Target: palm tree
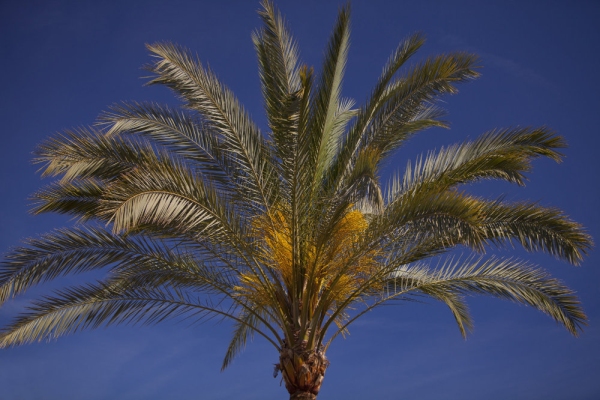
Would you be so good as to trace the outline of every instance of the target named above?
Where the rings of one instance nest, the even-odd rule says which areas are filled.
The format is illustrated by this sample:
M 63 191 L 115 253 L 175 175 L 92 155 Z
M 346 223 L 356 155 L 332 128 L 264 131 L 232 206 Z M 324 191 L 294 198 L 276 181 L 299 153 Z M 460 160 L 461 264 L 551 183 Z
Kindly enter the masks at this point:
M 349 7 L 340 9 L 319 76 L 301 63 L 285 22 L 269 0 L 265 0 L 259 13 L 264 26 L 253 35 L 269 128 L 263 135 L 229 90 L 191 52 L 172 44 L 160 43 L 147 46 L 156 60 L 147 68 L 154 75 L 149 84 L 162 84 L 172 89 L 185 104 L 181 109 L 149 103 L 118 104 L 102 116 L 97 126 L 63 133 L 38 146 L 36 161 L 43 164 L 43 175 L 61 177 L 35 194 L 35 213 L 56 212 L 77 216 L 82 224 L 48 233 L 8 253 L 0 268 L 0 303 L 25 291 L 28 287 L 66 275 L 101 269 L 107 273 L 102 281 L 68 288 L 37 301 L 0 333 L 0 348 L 64 335 L 82 329 L 129 322 L 157 323 L 170 318 L 200 320 L 217 316 L 233 321 L 234 331 L 221 368 L 226 368 L 254 334 L 272 343 L 280 355 L 274 374 L 281 373 L 291 399 L 316 399 L 329 363 L 325 355 L 333 340 L 348 331 L 349 326 L 366 312 L 389 301 L 426 296 L 447 304 L 464 336 L 473 325 L 465 303 L 465 295 L 486 294 L 533 306 L 550 316 L 576 336 L 587 320 L 573 292 L 541 269 L 519 260 L 483 256 L 485 248 L 515 243 L 531 251 L 543 251 L 577 266 L 592 244 L 584 229 L 558 210 L 533 203 L 480 198 L 465 192 L 464 184 L 486 179 L 498 179 L 522 185 L 533 159 L 543 156 L 560 162 L 564 140 L 546 128 L 514 128 L 490 131 L 475 139 L 420 156 L 384 188 L 379 180 L 380 165 L 413 135 L 430 127 L 447 127 L 436 104 L 441 96 L 455 93 L 457 84 L 477 78 L 477 57 L 464 53 L 433 56 L 409 67 L 404 66 L 425 41 L 419 33 L 404 40 L 392 54 L 365 105 L 355 109 L 353 102 L 340 96 L 349 42 Z M 460 246 L 471 250 L 474 256 L 456 260 L 450 251 Z

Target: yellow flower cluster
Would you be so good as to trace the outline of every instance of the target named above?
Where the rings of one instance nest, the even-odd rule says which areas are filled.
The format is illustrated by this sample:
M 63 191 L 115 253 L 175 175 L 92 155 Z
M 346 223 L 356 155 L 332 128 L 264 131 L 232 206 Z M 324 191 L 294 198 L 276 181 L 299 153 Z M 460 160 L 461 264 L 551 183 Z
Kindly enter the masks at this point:
M 365 252 L 357 248 L 369 224 L 361 212 L 349 207 L 336 225 L 327 241 L 319 247 L 314 243 L 303 243 L 303 256 L 301 260 L 300 271 L 294 271 L 291 222 L 286 217 L 289 213 L 278 211 L 260 216 L 253 221 L 253 233 L 256 239 L 262 242 L 261 262 L 276 272 L 287 289 L 291 288 L 297 278 L 302 280 L 303 294 L 311 293 L 311 306 L 316 305 L 316 300 L 326 290 L 330 301 L 343 301 L 379 266 L 375 251 Z M 255 297 L 264 292 L 259 289 L 260 279 L 252 273 L 245 273 L 240 280 L 240 287 L 236 288 L 239 294 L 261 305 L 268 299 Z

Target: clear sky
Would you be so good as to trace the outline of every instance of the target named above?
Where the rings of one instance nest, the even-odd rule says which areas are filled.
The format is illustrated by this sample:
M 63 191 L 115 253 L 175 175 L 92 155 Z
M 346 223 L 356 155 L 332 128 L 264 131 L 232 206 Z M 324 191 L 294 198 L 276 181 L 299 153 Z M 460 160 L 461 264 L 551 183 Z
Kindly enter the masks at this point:
M 570 145 L 561 164 L 538 160 L 525 189 L 497 183 L 474 186 L 476 193 L 493 197 L 505 193 L 509 199 L 529 199 L 558 207 L 585 226 L 599 242 L 600 104 L 600 1 L 378 1 L 356 0 L 352 2 L 352 43 L 343 94 L 363 103 L 388 56 L 401 39 L 416 31 L 424 32 L 430 40 L 418 56 L 460 50 L 478 53 L 482 60 L 482 78 L 461 87 L 458 95 L 445 98 L 451 130 L 428 130 L 399 152 L 389 164 L 388 171 L 400 169 L 421 151 L 470 138 L 496 127 L 547 125 L 561 133 Z M 99 113 L 115 102 L 130 100 L 177 104 L 165 88 L 143 87 L 145 72 L 139 68 L 150 60 L 143 43 L 172 40 L 193 50 L 217 72 L 264 129 L 265 125 L 251 31 L 259 25 L 257 1 L 21 1 L 0 1 L 0 194 L 0 253 L 18 244 L 20 239 L 73 223 L 59 216 L 29 216 L 27 197 L 44 183 L 30 162 L 32 149 L 45 138 L 68 128 L 92 124 Z M 526 307 L 490 298 L 474 297 L 469 301 L 475 321 L 474 333 L 463 341 L 449 311 L 434 302 L 387 307 L 370 313 L 354 326 L 349 337 L 334 344 L 327 355 L 331 361 L 319 399 L 354 399 L 377 398 L 434 399 L 600 399 L 600 271 L 596 249 L 578 269 L 544 255 L 529 255 L 519 250 L 503 252 L 532 259 L 578 292 L 590 321 L 581 338 L 574 338 L 545 315 Z M 232 327 L 227 323 L 210 322 L 189 327 L 184 323 L 137 327 L 122 326 L 84 332 L 54 341 L 0 351 L 0 399 L 286 399 L 286 389 L 271 375 L 278 356 L 270 345 L 258 337 L 226 372 L 219 372 Z M 298 40 L 304 62 L 318 68 L 340 1 L 278 2 Z M 5 323 L 35 295 L 46 292 L 40 287 L 0 308 L 0 323 Z M 75 276 L 62 281 L 67 284 L 79 281 Z

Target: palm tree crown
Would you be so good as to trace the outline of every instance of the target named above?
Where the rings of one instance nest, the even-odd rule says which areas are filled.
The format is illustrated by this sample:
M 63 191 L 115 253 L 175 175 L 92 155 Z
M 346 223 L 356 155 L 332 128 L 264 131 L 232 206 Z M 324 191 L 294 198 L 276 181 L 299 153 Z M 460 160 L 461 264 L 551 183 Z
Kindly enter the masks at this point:
M 545 127 L 491 130 L 476 139 L 421 155 L 383 188 L 378 175 L 383 162 L 413 135 L 430 127 L 447 127 L 436 104 L 441 96 L 457 92 L 456 85 L 477 78 L 477 57 L 466 53 L 439 54 L 407 67 L 407 62 L 425 41 L 418 33 L 401 42 L 389 59 L 366 104 L 354 109 L 354 102 L 340 96 L 349 43 L 349 7 L 340 9 L 319 75 L 299 61 L 296 45 L 276 8 L 265 0 L 259 13 L 264 25 L 253 34 L 268 125 L 264 135 L 225 85 L 188 50 L 166 42 L 147 46 L 156 60 L 146 68 L 154 75 L 149 83 L 165 85 L 174 91 L 183 103 L 181 109 L 149 103 L 123 103 L 103 114 L 97 126 L 65 132 L 38 146 L 35 160 L 43 165 L 43 175 L 61 177 L 35 194 L 35 213 L 56 212 L 77 216 L 82 223 L 47 234 L 11 251 L 0 266 L 0 303 L 39 283 L 65 275 L 103 268 L 107 273 L 102 281 L 65 289 L 35 303 L 0 333 L 0 348 L 64 335 L 82 329 L 126 322 L 157 322 L 178 316 L 199 320 L 216 316 L 232 320 L 235 327 L 222 367 L 227 367 L 252 335 L 259 335 L 275 346 L 280 355 L 275 374 L 281 373 L 292 398 L 316 398 L 329 362 L 325 355 L 330 343 L 366 312 L 390 300 L 410 300 L 413 295 L 428 296 L 447 304 L 464 336 L 473 326 L 464 300 L 467 294 L 487 294 L 539 308 L 576 336 L 587 320 L 573 292 L 541 269 L 519 260 L 483 256 L 485 247 L 516 243 L 528 250 L 547 252 L 576 266 L 591 246 L 591 237 L 559 210 L 532 203 L 480 198 L 466 192 L 464 184 L 491 178 L 522 185 L 533 159 L 543 156 L 560 162 L 564 140 Z M 473 251 L 474 256 L 457 260 L 446 254 L 459 245 Z M 443 257 L 434 269 L 427 261 L 433 257 Z

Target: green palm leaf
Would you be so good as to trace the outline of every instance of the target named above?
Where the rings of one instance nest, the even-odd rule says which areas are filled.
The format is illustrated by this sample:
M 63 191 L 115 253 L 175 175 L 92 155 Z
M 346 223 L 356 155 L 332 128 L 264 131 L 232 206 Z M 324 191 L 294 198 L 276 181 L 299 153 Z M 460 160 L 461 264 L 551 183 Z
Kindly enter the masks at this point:
M 188 107 L 197 110 L 222 137 L 223 145 L 232 155 L 232 159 L 236 161 L 236 168 L 240 169 L 240 179 L 244 179 L 244 185 L 253 202 L 264 209 L 269 207 L 273 202 L 274 190 L 273 180 L 276 176 L 272 165 L 268 147 L 257 128 L 235 98 L 232 92 L 220 83 L 212 71 L 205 69 L 196 58 L 183 48 L 170 44 L 154 44 L 147 47 L 159 60 L 147 68 L 157 76 L 148 83 L 153 84 L 163 84 L 171 88 L 187 103 Z

